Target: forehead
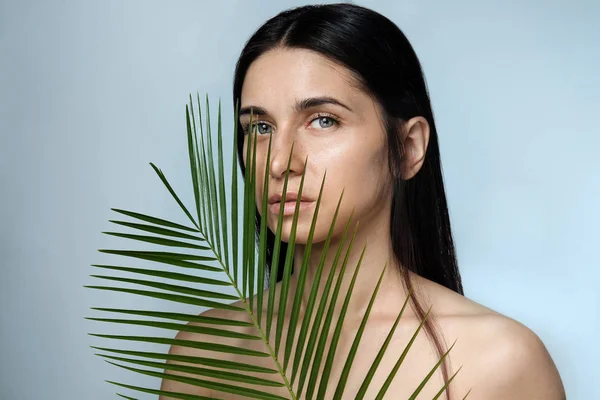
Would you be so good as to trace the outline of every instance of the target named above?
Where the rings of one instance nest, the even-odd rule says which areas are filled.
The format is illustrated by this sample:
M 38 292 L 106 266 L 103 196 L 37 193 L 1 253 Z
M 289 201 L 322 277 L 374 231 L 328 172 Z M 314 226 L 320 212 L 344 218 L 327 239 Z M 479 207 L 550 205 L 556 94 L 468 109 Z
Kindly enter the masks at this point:
M 313 51 L 304 49 L 277 48 L 264 53 L 252 63 L 246 74 L 242 88 L 241 99 L 242 105 L 259 103 L 268 107 L 274 105 L 287 105 L 301 98 L 321 96 L 328 96 L 345 99 L 349 101 L 357 99 L 362 93 L 357 87 L 357 81 L 348 69 Z

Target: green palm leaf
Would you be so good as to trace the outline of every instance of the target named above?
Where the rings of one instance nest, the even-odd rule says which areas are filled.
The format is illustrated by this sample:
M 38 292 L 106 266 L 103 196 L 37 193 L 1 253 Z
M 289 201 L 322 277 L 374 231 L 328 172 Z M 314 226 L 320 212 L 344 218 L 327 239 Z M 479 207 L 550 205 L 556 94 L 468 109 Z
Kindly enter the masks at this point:
M 283 215 L 293 144 L 288 161 L 271 263 L 268 289 L 265 290 L 267 251 L 267 218 L 261 218 L 258 238 L 255 238 L 256 205 L 255 193 L 262 192 L 262 215 L 267 215 L 268 178 L 261 189 L 257 187 L 256 135 L 251 128 L 246 149 L 247 171 L 244 186 L 241 228 L 238 221 L 238 194 L 236 153 L 238 134 L 235 122 L 229 208 L 227 198 L 222 136 L 221 105 L 219 101 L 215 159 L 208 96 L 206 102 L 204 127 L 199 95 L 197 95 L 197 120 L 192 95 L 186 109 L 186 123 L 195 217 L 186 207 L 159 168 L 150 164 L 189 222 L 189 226 L 153 216 L 116 208 L 112 210 L 134 221 L 110 220 L 113 224 L 132 229 L 139 233 L 102 232 L 132 242 L 161 246 L 171 250 L 165 251 L 100 249 L 102 253 L 154 262 L 152 268 L 99 264 L 91 265 L 112 274 L 91 276 L 107 285 L 88 285 L 87 288 L 124 293 L 219 310 L 223 313 L 219 317 L 163 311 L 94 307 L 95 312 L 131 316 L 124 318 L 92 317 L 87 319 L 110 324 L 153 328 L 170 333 L 169 337 L 96 334 L 89 335 L 110 341 L 163 344 L 202 351 L 202 356 L 161 353 L 93 346 L 107 362 L 133 372 L 204 388 L 227 395 L 259 399 L 324 399 L 329 386 L 335 360 L 339 359 L 337 346 L 342 337 L 344 320 L 366 248 L 356 266 L 349 266 L 349 257 L 357 230 L 356 225 L 339 268 L 353 213 L 346 225 L 330 271 L 325 280 L 321 297 L 317 299 L 325 262 L 343 196 L 339 200 L 311 287 L 306 287 L 306 276 L 326 175 L 322 181 L 295 291 L 290 292 L 290 286 L 301 195 L 305 179 L 302 175 L 284 264 L 279 266 Z M 387 265 L 383 268 L 348 354 L 343 355 L 345 361 L 332 398 L 341 400 Z M 390 343 L 409 300 L 409 294 L 356 395 L 355 399 L 363 399 Z M 211 399 L 220 398 L 147 388 L 107 381 L 129 390 L 182 399 Z M 378 392 L 377 399 L 383 398 L 424 323 L 424 318 Z M 452 346 L 417 387 L 411 398 L 416 398 L 452 348 Z M 354 268 L 349 289 L 341 296 L 342 279 L 347 268 Z M 172 331 L 201 335 L 202 340 L 173 339 Z M 270 136 L 264 173 L 267 178 L 270 172 L 271 142 Z M 300 314 L 303 293 L 309 293 L 302 320 Z M 223 355 L 245 357 L 243 362 L 223 359 Z M 265 351 L 256 350 L 249 343 L 260 343 Z M 434 399 L 439 397 L 450 382 L 446 382 Z M 238 119 L 239 105 L 235 106 L 234 122 Z M 335 312 L 338 301 L 342 301 L 339 316 Z M 260 360 L 269 359 L 271 367 L 265 367 Z M 283 277 L 279 285 L 276 279 L 281 269 Z M 117 273 L 133 275 L 131 277 L 112 275 Z M 228 339 L 230 344 L 217 343 Z

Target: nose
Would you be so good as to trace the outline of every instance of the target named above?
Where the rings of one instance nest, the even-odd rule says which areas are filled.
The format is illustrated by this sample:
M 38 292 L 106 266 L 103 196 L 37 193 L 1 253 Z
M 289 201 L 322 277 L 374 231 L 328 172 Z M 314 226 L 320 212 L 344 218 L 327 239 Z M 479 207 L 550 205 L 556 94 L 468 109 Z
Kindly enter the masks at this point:
M 284 179 L 289 163 L 290 177 L 295 175 L 299 176 L 303 174 L 305 159 L 304 161 L 303 147 L 296 139 L 292 132 L 286 132 L 280 131 L 273 134 L 272 138 L 269 170 L 269 174 L 272 179 L 277 180 Z

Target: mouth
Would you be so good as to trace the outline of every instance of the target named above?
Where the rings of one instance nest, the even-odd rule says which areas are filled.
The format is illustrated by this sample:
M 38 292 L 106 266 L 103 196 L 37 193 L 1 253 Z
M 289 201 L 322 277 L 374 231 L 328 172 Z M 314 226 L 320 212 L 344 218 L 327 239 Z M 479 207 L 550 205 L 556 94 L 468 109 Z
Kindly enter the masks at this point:
M 297 200 L 298 198 L 298 193 L 294 191 L 288 191 L 285 197 L 285 203 L 283 206 L 283 216 L 289 216 L 294 214 Z M 279 215 L 280 209 L 282 204 L 281 203 L 283 192 L 278 192 L 273 194 L 268 198 L 269 208 L 269 212 L 275 215 Z M 314 205 L 315 203 L 314 199 L 308 196 L 301 195 L 300 202 L 299 211 L 302 211 L 308 209 Z
M 283 214 L 285 216 L 289 216 L 294 214 L 296 205 L 296 200 L 291 201 L 286 201 L 284 205 Z M 269 212 L 275 215 L 279 215 L 281 204 L 281 202 L 277 201 L 269 204 Z M 307 210 L 312 207 L 316 203 L 313 201 L 301 201 L 300 204 L 299 211 Z

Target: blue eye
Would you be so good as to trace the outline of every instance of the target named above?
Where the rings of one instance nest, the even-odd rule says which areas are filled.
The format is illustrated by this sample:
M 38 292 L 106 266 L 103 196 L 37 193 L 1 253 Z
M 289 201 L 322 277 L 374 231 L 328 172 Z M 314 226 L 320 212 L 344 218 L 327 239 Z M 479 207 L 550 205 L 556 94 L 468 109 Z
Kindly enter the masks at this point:
M 317 118 L 316 118 L 312 121 L 311 122 L 311 126 L 315 128 L 319 128 L 324 129 L 332 127 L 337 122 L 334 118 L 327 116 L 321 116 Z M 319 126 L 314 126 L 315 122 L 317 122 Z
M 257 123 L 255 126 L 256 131 L 260 134 L 266 134 L 271 133 L 271 126 L 265 123 Z
M 260 135 L 268 134 L 272 133 L 272 128 L 269 124 L 262 122 L 256 122 L 252 124 L 253 131 L 254 133 L 258 133 Z M 244 129 L 244 133 L 247 134 L 249 128 L 249 124 L 247 124 L 242 128 Z

